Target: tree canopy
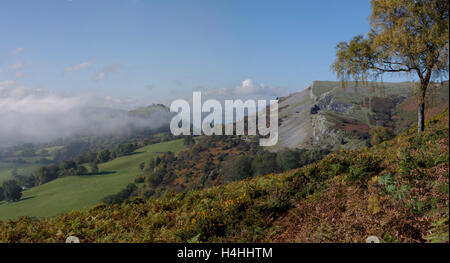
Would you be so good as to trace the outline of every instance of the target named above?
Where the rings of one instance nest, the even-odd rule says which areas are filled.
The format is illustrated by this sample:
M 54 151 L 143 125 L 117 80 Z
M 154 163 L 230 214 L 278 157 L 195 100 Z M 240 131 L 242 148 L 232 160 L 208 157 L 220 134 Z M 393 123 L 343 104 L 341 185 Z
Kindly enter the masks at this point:
M 424 105 L 425 95 L 429 84 L 432 79 L 437 79 L 443 76 L 448 76 L 449 63 L 449 0 L 371 0 L 372 13 L 370 21 L 371 29 L 367 36 L 358 35 L 348 42 L 341 42 L 336 47 L 336 58 L 332 68 L 343 82 L 350 80 L 365 81 L 370 79 L 377 80 L 383 73 L 401 73 L 415 76 L 421 81 L 417 91 L 418 99 L 418 127 L 421 132 L 424 127 Z
M 19 186 L 15 180 L 8 180 L 4 182 L 3 183 L 2 188 L 3 196 L 2 196 L 5 200 L 10 201 L 15 201 L 20 200 L 20 199 L 22 195 L 22 188 Z

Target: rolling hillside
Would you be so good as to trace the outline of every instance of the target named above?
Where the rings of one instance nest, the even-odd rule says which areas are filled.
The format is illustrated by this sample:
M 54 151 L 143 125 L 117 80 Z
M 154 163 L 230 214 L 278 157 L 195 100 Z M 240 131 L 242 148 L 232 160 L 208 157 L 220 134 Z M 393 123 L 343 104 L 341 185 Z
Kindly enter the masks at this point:
M 85 131 L 79 134 L 76 134 L 38 143 L 23 143 L 8 147 L 4 144 L 0 143 L 0 183 L 7 179 L 12 179 L 11 174 L 14 168 L 20 176 L 29 176 L 37 171 L 39 167 L 51 163 L 57 163 L 58 161 L 72 159 L 82 153 L 89 152 L 97 152 L 106 149 L 110 149 L 115 146 L 124 143 L 147 140 L 154 142 L 158 140 L 160 136 L 169 135 L 169 122 L 173 114 L 169 112 L 168 108 L 161 104 L 155 104 L 145 107 L 136 109 L 128 112 L 123 110 L 119 110 L 103 108 L 87 108 L 83 110 L 83 116 L 96 116 L 100 119 L 104 118 L 116 122 L 120 122 L 122 126 L 118 127 L 110 126 L 108 132 L 90 131 Z
M 29 174 L 37 170 L 41 165 L 37 163 L 31 163 L 19 164 L 15 162 L 0 162 L 0 184 L 4 181 L 12 178 L 11 174 L 15 168 L 19 174 Z
M 143 200 L 138 198 L 121 205 L 108 206 L 99 205 L 87 211 L 72 212 L 56 217 L 38 220 L 27 217 L 0 223 L 0 240 L 4 242 L 63 242 L 68 235 L 76 235 L 83 242 L 301 242 L 364 242 L 367 236 L 374 235 L 380 238 L 382 242 L 449 242 L 449 184 L 449 114 L 448 109 L 427 122 L 426 131 L 418 135 L 414 126 L 396 138 L 369 149 L 342 151 L 328 155 L 319 162 L 282 174 L 271 174 L 202 190 L 170 194 L 158 199 Z
M 45 163 L 51 162 L 55 157 L 55 153 L 62 148 L 62 146 L 44 147 L 35 147 L 34 144 L 30 152 L 28 148 L 28 156 L 25 152 L 27 151 L 24 150 L 25 146 L 17 146 L 14 148 L 22 148 L 22 150 L 13 150 L 7 154 L 0 155 L 0 184 L 4 181 L 8 179 L 12 179 L 12 174 L 15 169 L 17 174 L 24 175 L 28 176 L 37 170 L 41 166 Z
M 125 187 L 128 183 L 132 183 L 138 174 L 141 172 L 137 166 L 142 162 L 146 162 L 155 157 L 157 153 L 170 151 L 177 152 L 185 147 L 182 140 L 176 140 L 167 142 L 150 145 L 136 150 L 134 155 L 120 157 L 109 162 L 99 165 L 99 170 L 101 174 L 88 176 L 73 176 L 60 178 L 50 182 L 24 191 L 22 200 L 12 203 L 0 202 L 0 220 L 15 218 L 22 216 L 34 216 L 39 217 L 52 216 L 73 210 L 85 209 L 102 202 L 102 198 L 110 194 L 116 193 Z

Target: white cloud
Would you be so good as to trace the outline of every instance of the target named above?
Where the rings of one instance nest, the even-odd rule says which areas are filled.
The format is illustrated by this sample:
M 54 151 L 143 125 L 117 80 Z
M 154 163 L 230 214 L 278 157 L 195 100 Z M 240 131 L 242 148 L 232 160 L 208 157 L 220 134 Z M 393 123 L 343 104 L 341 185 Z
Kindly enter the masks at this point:
M 27 75 L 25 73 L 21 72 L 15 72 L 14 75 L 16 78 L 26 78 Z
M 20 53 L 24 51 L 24 48 L 17 48 L 11 52 L 13 53 L 11 54 L 14 54 L 15 55 Z
M 28 62 L 17 61 L 11 65 L 10 68 L 14 70 L 19 70 L 30 66 L 32 64 Z
M 10 97 L 15 97 L 17 98 L 22 97 L 28 94 L 28 90 L 23 86 L 17 86 L 15 87 L 10 89 L 9 94 Z
M 10 86 L 15 85 L 16 82 L 12 80 L 7 80 L 5 81 L 0 81 L 0 95 L 6 90 L 10 88 Z
M 96 81 L 103 80 L 105 78 L 106 74 L 103 72 L 99 72 L 101 73 L 96 74 L 93 76 L 93 80 Z
M 238 98 L 241 97 L 245 98 L 262 99 L 267 99 L 279 97 L 288 95 L 289 93 L 287 89 L 279 88 L 270 86 L 263 83 L 259 84 L 250 79 L 246 79 L 240 85 L 233 88 L 224 88 L 209 90 L 205 90 L 201 92 L 206 96 L 211 96 L 234 97 Z
M 0 86 L 11 86 L 16 84 L 17 83 L 13 80 L 6 80 L 4 81 L 0 81 Z
M 110 72 L 115 72 L 119 70 L 121 68 L 120 65 L 116 64 L 111 64 L 107 66 L 104 69 L 104 71 L 109 73 Z
M 117 64 L 111 64 L 109 65 L 104 67 L 102 72 L 95 74 L 94 75 L 92 79 L 95 81 L 97 81 L 105 79 L 107 75 L 111 74 L 109 73 L 118 72 L 116 71 L 120 70 L 121 66 Z
M 1 81 L 0 84 L 0 99 L 9 98 L 22 98 L 31 95 L 35 95 L 41 93 L 40 89 L 31 90 L 27 89 L 23 86 L 18 84 L 16 81 L 11 80 L 7 80 L 5 81 Z
M 68 67 L 64 70 L 64 74 L 66 74 L 70 72 L 80 71 L 81 70 L 89 68 L 93 65 L 93 63 L 90 59 L 90 61 L 83 62 L 79 64 L 73 65 Z

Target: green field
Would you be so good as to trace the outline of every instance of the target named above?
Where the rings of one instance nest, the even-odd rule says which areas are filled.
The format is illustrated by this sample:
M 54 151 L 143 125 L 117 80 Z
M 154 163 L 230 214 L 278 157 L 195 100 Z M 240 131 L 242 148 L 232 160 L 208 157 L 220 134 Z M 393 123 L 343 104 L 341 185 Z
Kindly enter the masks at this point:
M 115 193 L 123 189 L 128 183 L 132 183 L 137 175 L 140 173 L 138 166 L 140 162 L 147 162 L 158 153 L 170 151 L 177 152 L 184 148 L 183 140 L 177 140 L 150 145 L 136 150 L 135 154 L 118 158 L 106 163 L 99 165 L 99 169 L 102 174 L 89 176 L 74 176 L 61 178 L 40 186 L 29 189 L 23 192 L 22 200 L 12 203 L 0 202 L 0 220 L 13 219 L 24 215 L 29 216 L 44 217 L 57 215 L 68 211 L 86 209 L 100 203 L 105 196 Z
M 36 156 L 31 157 L 27 157 L 21 156 L 22 151 L 16 151 L 13 155 L 6 158 L 2 161 L 0 161 L 0 185 L 4 181 L 12 178 L 11 175 L 13 170 L 16 169 L 18 174 L 28 176 L 36 171 L 43 165 L 39 163 L 39 159 L 44 158 L 51 160 L 55 158 L 54 154 L 57 150 L 61 150 L 64 146 L 55 146 L 51 147 L 42 148 L 36 151 Z M 42 152 L 44 150 L 48 151 L 46 155 L 43 155 Z M 17 159 L 21 159 L 26 162 L 18 162 Z
M 36 171 L 42 165 L 35 163 L 30 163 L 20 164 L 8 162 L 1 162 L 0 160 L 0 184 L 4 181 L 12 178 L 11 174 L 14 168 L 16 168 L 18 173 L 22 175 L 28 175 Z

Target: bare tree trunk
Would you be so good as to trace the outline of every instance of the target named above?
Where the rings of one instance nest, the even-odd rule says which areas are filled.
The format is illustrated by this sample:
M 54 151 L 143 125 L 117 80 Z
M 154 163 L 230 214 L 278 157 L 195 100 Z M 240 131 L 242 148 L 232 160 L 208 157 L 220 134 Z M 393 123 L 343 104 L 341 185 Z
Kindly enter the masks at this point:
M 424 131 L 425 125 L 425 118 L 424 114 L 425 110 L 425 103 L 423 102 L 419 102 L 418 109 L 418 133 L 420 133 Z
M 429 80 L 425 80 L 421 81 L 421 84 L 418 96 L 418 133 L 420 133 L 424 131 L 425 127 L 425 98 L 426 92 L 429 82 Z

